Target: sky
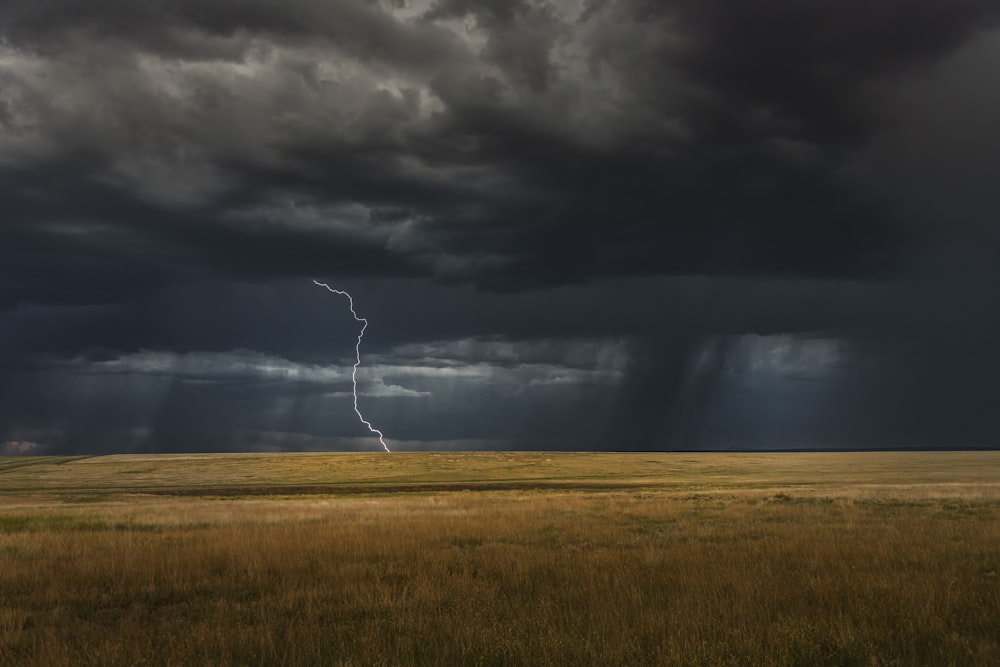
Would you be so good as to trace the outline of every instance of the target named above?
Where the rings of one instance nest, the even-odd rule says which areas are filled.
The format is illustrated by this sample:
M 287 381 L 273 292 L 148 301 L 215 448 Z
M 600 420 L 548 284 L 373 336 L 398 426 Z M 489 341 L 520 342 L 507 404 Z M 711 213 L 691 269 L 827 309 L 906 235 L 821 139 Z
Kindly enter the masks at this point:
M 313 284 L 314 279 L 353 294 L 357 314 L 367 320 L 357 375 L 358 406 L 394 450 L 652 450 L 997 447 L 1000 348 L 1000 5 L 993 0 L 549 0 L 5 0 L 0 7 L 0 455 L 228 451 L 382 451 L 354 412 L 351 376 L 359 327 L 343 298 Z

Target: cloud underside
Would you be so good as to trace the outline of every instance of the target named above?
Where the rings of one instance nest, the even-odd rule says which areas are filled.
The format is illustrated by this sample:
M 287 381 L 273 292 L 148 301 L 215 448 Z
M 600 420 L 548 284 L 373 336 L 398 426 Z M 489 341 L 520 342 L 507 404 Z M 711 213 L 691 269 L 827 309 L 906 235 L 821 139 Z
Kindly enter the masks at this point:
M 244 276 L 433 276 L 502 290 L 628 274 L 714 273 L 853 278 L 893 275 L 904 268 L 919 237 L 892 209 L 851 182 L 851 161 L 887 120 L 885 90 L 902 77 L 922 71 L 993 24 L 994 2 L 897 1 L 853 8 L 842 3 L 616 2 L 363 2 L 359 0 L 272 2 L 85 3 L 68 0 L 49 3 L 8 2 L 0 12 L 0 187 L 5 273 L 19 276 L 19 299 L 92 300 L 157 284 L 178 271 L 206 269 Z M 81 277 L 71 289 L 56 290 L 37 269 L 48 262 L 72 267 Z

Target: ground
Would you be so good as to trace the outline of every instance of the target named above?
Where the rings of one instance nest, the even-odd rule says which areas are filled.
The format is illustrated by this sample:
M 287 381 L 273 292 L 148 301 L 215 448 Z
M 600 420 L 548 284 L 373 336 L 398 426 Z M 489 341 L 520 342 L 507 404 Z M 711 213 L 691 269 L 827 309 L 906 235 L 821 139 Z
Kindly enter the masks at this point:
M 359 664 L 1000 665 L 1000 452 L 926 452 L 922 453 L 625 454 L 565 453 L 284 454 L 0 458 L 0 665 L 249 664 Z

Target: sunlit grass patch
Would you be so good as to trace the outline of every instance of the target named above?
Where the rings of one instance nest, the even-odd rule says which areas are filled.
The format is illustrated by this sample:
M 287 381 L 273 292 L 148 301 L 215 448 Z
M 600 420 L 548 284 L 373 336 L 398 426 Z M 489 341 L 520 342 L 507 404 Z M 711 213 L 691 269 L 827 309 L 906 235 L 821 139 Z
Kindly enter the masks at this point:
M 794 465 L 757 459 L 714 458 L 702 468 L 697 457 L 662 487 L 645 480 L 617 489 L 523 487 L 500 490 L 212 497 L 95 491 L 6 493 L 0 511 L 0 665 L 246 664 L 508 664 L 823 665 L 1000 664 L 1000 498 L 982 470 L 973 486 L 958 472 L 950 479 L 941 472 L 942 458 L 908 466 L 905 486 L 887 462 L 856 476 L 855 486 L 825 458 L 826 482 L 806 485 Z M 612 459 L 566 457 L 546 474 L 572 478 Z M 189 458 L 186 485 L 218 481 L 218 470 Z M 288 481 L 252 458 L 263 480 Z M 176 485 L 185 468 L 176 460 L 165 477 Z M 100 497 L 80 504 L 67 499 L 81 493 Z

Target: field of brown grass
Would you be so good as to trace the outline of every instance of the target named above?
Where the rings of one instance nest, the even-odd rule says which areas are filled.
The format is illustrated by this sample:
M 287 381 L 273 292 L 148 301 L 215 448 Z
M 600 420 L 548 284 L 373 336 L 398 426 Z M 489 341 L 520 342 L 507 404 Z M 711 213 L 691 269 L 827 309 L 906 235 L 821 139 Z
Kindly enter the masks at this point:
M 553 454 L 527 453 L 138 456 L 0 459 L 0 665 L 578 665 L 1000 665 L 1000 453 L 964 453 L 750 454 Z

